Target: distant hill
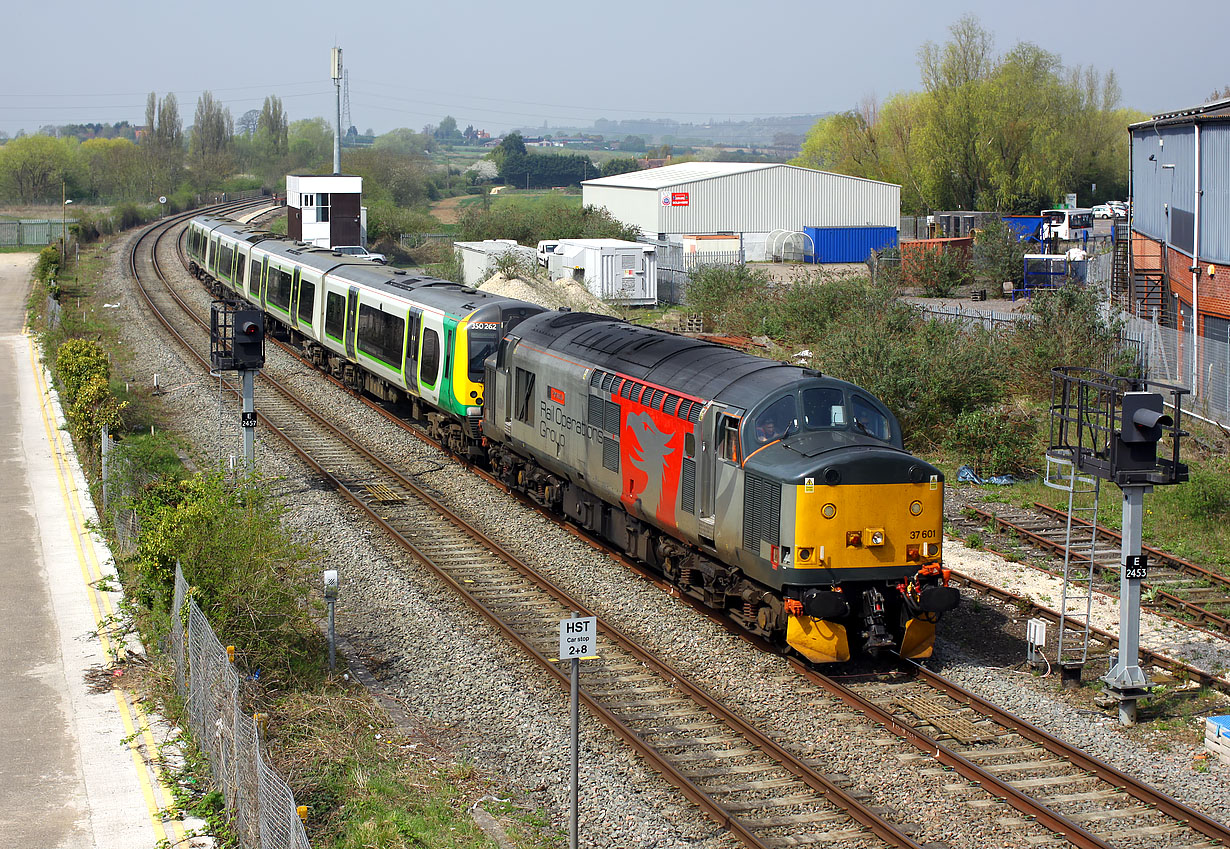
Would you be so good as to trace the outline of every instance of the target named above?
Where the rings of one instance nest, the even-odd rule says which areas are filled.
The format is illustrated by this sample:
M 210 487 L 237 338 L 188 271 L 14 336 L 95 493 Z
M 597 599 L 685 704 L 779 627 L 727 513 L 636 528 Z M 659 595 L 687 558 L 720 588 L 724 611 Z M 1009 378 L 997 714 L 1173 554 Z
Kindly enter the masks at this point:
M 743 121 L 724 121 L 700 123 L 682 122 L 671 119 L 633 119 L 614 121 L 600 118 L 588 127 L 525 127 L 522 134 L 539 135 L 549 132 L 555 134 L 600 134 L 608 141 L 618 141 L 630 135 L 641 137 L 649 145 L 663 144 L 701 146 L 718 144 L 737 147 L 769 147 L 797 151 L 807 133 L 816 122 L 830 113 L 804 115 L 766 117 Z

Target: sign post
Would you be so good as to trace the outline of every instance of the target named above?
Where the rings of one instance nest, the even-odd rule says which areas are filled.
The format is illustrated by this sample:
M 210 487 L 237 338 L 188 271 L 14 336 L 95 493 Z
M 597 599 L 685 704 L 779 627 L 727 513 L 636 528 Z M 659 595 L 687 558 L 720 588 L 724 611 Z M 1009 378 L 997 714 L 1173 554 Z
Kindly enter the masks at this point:
M 594 657 L 596 652 L 597 617 L 578 617 L 574 611 L 572 618 L 559 621 L 559 658 L 570 660 L 571 720 L 571 750 L 569 848 L 578 849 L 579 775 L 579 660 Z

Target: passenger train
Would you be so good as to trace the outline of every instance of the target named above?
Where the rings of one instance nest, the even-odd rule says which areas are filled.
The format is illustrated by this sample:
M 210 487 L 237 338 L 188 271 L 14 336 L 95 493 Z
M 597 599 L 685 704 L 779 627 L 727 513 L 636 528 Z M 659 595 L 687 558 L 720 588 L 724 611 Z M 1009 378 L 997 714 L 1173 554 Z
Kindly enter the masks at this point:
M 197 217 L 188 227 L 189 270 L 224 292 L 258 305 L 312 361 L 353 387 L 388 401 L 405 401 L 435 437 L 457 453 L 485 461 L 500 480 L 655 568 L 681 589 L 756 633 L 789 646 L 814 663 L 833 663 L 890 649 L 915 659 L 931 656 L 939 617 L 960 602 L 942 564 L 943 477 L 937 468 L 905 452 L 898 422 L 879 400 L 852 384 L 807 369 L 758 358 L 729 348 L 597 315 L 559 311 L 372 264 L 217 218 Z

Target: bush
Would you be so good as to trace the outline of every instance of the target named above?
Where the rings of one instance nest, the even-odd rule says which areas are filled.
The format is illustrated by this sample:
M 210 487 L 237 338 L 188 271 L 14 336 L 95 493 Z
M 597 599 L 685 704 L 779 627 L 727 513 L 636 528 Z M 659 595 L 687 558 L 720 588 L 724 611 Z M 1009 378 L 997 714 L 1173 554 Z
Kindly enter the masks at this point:
M 95 379 L 100 379 L 105 384 L 110 375 L 110 363 L 105 352 L 97 342 L 85 339 L 76 338 L 68 340 L 59 346 L 56 353 L 55 371 L 68 404 L 72 405 L 83 386 Z
M 138 496 L 133 506 L 140 519 L 141 533 L 132 567 L 136 597 L 149 608 L 169 614 L 177 559 L 181 564 L 186 578 L 194 589 L 194 598 L 221 638 L 239 649 L 246 666 L 278 679 L 305 667 L 319 669 L 321 638 L 312 618 L 310 550 L 294 542 L 280 524 L 281 510 L 273 505 L 260 481 L 251 480 L 232 485 L 219 473 L 195 475 L 187 479 L 161 478 Z
M 968 282 L 970 276 L 966 256 L 958 250 L 925 249 L 916 252 L 909 260 L 908 277 L 913 283 L 922 287 L 924 296 L 937 298 L 950 297 L 955 293 L 958 287 Z
M 458 227 L 458 239 L 464 241 L 481 241 L 487 239 L 514 239 L 523 245 L 534 246 L 542 239 L 569 238 L 610 238 L 635 241 L 640 231 L 614 219 L 605 208 L 589 207 L 578 209 L 560 196 L 551 195 L 536 203 L 503 203 L 486 208 L 479 206 L 470 206 L 462 213 Z
M 1014 364 L 1012 373 L 1016 375 L 1016 391 L 1041 400 L 1049 398 L 1051 389 L 1051 369 L 1063 366 L 1077 366 L 1103 369 L 1125 376 L 1131 376 L 1135 357 L 1123 350 L 1119 337 L 1120 323 L 1103 315 L 1100 297 L 1096 291 L 1079 284 L 1070 283 L 1058 289 L 1038 291 L 1030 300 L 1031 322 L 1016 322 L 1010 343 Z
M 106 377 L 96 374 L 88 379 L 80 386 L 66 412 L 66 418 L 75 439 L 86 446 L 93 460 L 93 451 L 100 444 L 102 427 L 107 427 L 112 434 L 118 433 L 123 425 L 121 414 L 127 405 L 113 395 Z
M 1025 405 L 1009 404 L 969 410 L 958 415 L 947 429 L 943 439 L 943 447 L 955 455 L 954 462 L 971 465 L 980 476 L 986 477 L 997 474 L 1030 475 L 1036 468 L 1041 451 L 1038 442 L 1038 423 L 1041 419 L 1038 411 Z
M 1010 281 L 1017 285 L 1023 283 L 1024 273 L 1023 259 L 1026 252 L 1025 243 L 1018 239 L 1016 233 L 1001 220 L 996 219 L 987 223 L 974 235 L 973 264 L 977 273 L 994 285 L 997 291 L 1002 283 Z
M 59 247 L 55 245 L 48 245 L 39 252 L 34 271 L 34 276 L 37 281 L 49 287 L 58 279 L 62 261 Z
M 1230 517 L 1230 477 L 1224 461 L 1211 466 L 1193 465 L 1190 471 L 1189 482 L 1167 489 L 1173 507 L 1191 520 L 1207 527 L 1223 526 Z

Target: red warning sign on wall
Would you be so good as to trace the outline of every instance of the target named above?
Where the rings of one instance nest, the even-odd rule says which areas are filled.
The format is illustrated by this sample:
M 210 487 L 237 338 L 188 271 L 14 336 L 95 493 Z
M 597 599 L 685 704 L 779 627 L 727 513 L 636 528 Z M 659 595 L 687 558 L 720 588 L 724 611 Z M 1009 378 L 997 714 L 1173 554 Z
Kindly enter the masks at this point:
M 689 192 L 673 192 L 671 195 L 671 206 L 681 207 L 685 207 L 689 206 Z

